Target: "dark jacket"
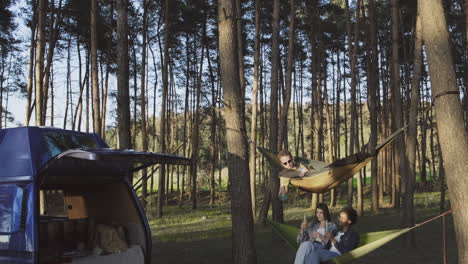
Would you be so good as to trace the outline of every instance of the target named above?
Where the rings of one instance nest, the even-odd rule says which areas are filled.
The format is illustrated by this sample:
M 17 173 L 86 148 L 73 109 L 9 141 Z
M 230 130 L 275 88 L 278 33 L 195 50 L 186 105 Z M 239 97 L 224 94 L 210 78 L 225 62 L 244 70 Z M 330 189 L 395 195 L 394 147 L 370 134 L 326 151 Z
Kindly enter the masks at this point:
M 335 244 L 335 248 L 342 254 L 344 254 L 358 247 L 359 243 L 359 234 L 350 228 L 349 230 L 342 235 L 339 242 Z

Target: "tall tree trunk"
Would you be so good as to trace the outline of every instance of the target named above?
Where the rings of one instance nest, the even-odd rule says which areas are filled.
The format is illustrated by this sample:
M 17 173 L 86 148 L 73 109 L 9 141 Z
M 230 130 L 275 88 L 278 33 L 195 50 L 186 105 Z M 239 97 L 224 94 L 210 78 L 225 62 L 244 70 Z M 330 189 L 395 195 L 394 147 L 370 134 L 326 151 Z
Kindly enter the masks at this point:
M 71 47 L 71 38 L 70 36 L 68 40 L 67 57 L 67 65 L 66 84 L 66 95 L 65 110 L 63 122 L 63 129 L 67 129 L 66 128 L 68 117 L 68 111 L 70 107 L 70 101 L 69 101 L 71 90 L 71 64 L 70 66 L 71 58 L 71 51 L 70 53 Z M 73 125 L 72 128 L 73 130 Z
M 29 60 L 28 73 L 28 79 L 26 91 L 27 104 L 26 107 L 26 126 L 29 126 L 30 121 L 31 117 L 32 107 L 32 98 L 34 78 L 34 70 L 35 62 L 34 58 L 35 52 L 35 39 L 37 23 L 37 0 L 32 1 L 33 15 L 32 20 L 30 26 L 31 31 L 30 48 Z
M 131 38 L 132 42 L 132 48 L 133 76 L 133 119 L 131 118 L 132 123 L 131 128 L 132 145 L 136 147 L 137 129 L 137 116 L 138 110 L 137 112 L 138 98 L 138 83 L 137 78 L 138 68 L 139 62 L 138 64 L 136 52 L 137 44 L 135 39 Z
M 90 132 L 89 112 L 90 90 L 89 92 L 90 84 L 90 76 L 88 75 L 85 82 L 86 86 L 86 133 L 88 133 Z M 89 45 L 86 50 L 87 57 L 86 62 L 86 71 L 89 72 L 90 72 L 90 54 Z
M 294 0 L 290 0 L 290 5 L 291 11 L 289 19 L 290 23 L 288 39 L 288 46 L 287 67 L 285 93 L 283 105 L 279 122 L 279 132 L 278 141 L 279 149 L 281 149 L 283 145 L 283 141 L 288 141 L 288 136 L 286 135 L 287 129 L 287 121 L 291 97 L 292 73 L 293 69 L 295 34 L 295 5 Z
M 235 8 L 234 6 L 236 19 L 237 26 L 236 24 L 237 43 L 237 47 L 239 55 L 238 54 L 239 65 L 238 63 L 239 69 L 239 76 L 241 88 L 241 94 L 243 110 L 245 113 L 245 100 L 246 86 L 244 68 L 244 51 L 243 42 L 244 44 L 243 36 L 242 31 L 243 33 L 242 14 L 242 8 L 241 4 L 242 0 L 234 0 L 235 2 Z
M 205 41 L 205 46 L 207 54 L 206 56 L 208 61 L 208 65 L 211 83 L 211 110 L 210 139 L 212 140 L 212 144 L 210 144 L 210 163 L 209 167 L 210 183 L 210 205 L 214 205 L 215 201 L 215 177 L 216 161 L 217 153 L 216 124 L 217 120 L 216 103 L 216 99 L 217 93 L 215 85 L 215 78 L 211 62 L 210 51 L 207 41 Z
M 279 48 L 280 12 L 280 5 L 279 0 L 274 0 L 273 7 L 273 19 L 272 23 L 273 31 L 272 36 L 271 77 L 270 88 L 271 86 L 270 103 L 270 131 L 269 148 L 275 152 L 278 150 L 278 95 L 279 85 L 278 81 L 279 65 Z M 279 222 L 283 222 L 283 208 L 282 203 L 279 199 L 278 195 L 279 185 L 279 179 L 277 176 L 278 172 L 273 167 L 270 171 L 270 187 L 273 216 L 273 220 Z
M 90 28 L 91 40 L 91 60 L 92 68 L 91 72 L 92 82 L 92 86 L 93 100 L 92 104 L 93 120 L 93 128 L 94 132 L 101 136 L 101 126 L 100 107 L 98 75 L 98 69 L 97 46 L 97 31 L 96 27 L 97 5 L 96 0 L 91 0 L 91 6 L 90 10 L 91 13 L 90 18 L 91 24 Z
M 36 110 L 35 108 L 36 116 L 36 126 L 43 126 L 43 105 L 42 107 L 43 99 L 43 89 L 42 91 L 43 83 L 43 71 L 44 59 L 45 37 L 45 28 L 47 8 L 47 0 L 38 0 L 38 30 L 36 52 L 36 68 L 35 73 L 36 77 L 35 80 L 36 84 L 35 91 L 35 96 Z
M 102 112 L 101 127 L 101 135 L 104 140 L 106 139 L 106 120 L 107 104 L 108 90 L 109 84 L 110 66 L 111 60 L 110 62 L 110 57 L 109 55 L 107 59 L 106 70 L 104 85 L 104 88 L 102 96 L 102 107 L 101 114 Z
M 252 204 L 252 211 L 255 222 L 256 220 L 256 190 L 255 186 L 256 166 L 256 155 L 257 133 L 257 116 L 258 112 L 257 109 L 259 78 L 260 54 L 260 27 L 261 15 L 260 0 L 255 0 L 255 30 L 254 53 L 254 76 L 252 94 L 252 105 L 251 128 L 249 150 L 249 158 L 250 180 L 250 184 Z
M 229 178 L 231 195 L 232 233 L 232 243 L 233 263 L 238 264 L 256 264 L 256 255 L 253 219 L 251 205 L 248 159 L 248 146 L 246 137 L 245 118 L 242 109 L 242 98 L 239 80 L 238 54 L 236 44 L 235 23 L 232 2 L 227 0 L 218 0 L 219 49 L 220 53 L 221 73 L 221 80 L 224 91 L 226 134 L 229 156 Z
M 368 74 L 369 78 L 368 93 L 368 104 L 370 116 L 370 124 L 371 128 L 370 130 L 369 147 L 370 151 L 375 152 L 375 148 L 377 144 L 378 127 L 377 124 L 377 109 L 378 101 L 377 92 L 379 89 L 379 75 L 377 42 L 376 15 L 376 9 L 375 0 L 369 0 L 369 44 L 368 51 L 370 51 L 370 57 L 368 54 L 368 67 L 369 65 Z M 379 190 L 378 183 L 378 158 L 373 158 L 371 165 L 371 208 L 373 213 L 377 215 L 379 208 L 379 198 L 378 194 Z
M 200 105 L 201 91 L 203 68 L 204 56 L 206 36 L 206 22 L 207 16 L 205 13 L 205 19 L 203 27 L 203 31 L 202 35 L 201 46 L 202 47 L 200 61 L 200 66 L 197 78 L 197 82 L 196 101 L 196 106 L 194 115 L 194 124 L 192 132 L 192 154 L 191 159 L 192 161 L 190 175 L 191 173 L 192 185 L 191 195 L 192 201 L 192 209 L 197 209 L 197 176 L 198 158 L 199 152 L 200 130 Z
M 142 51 L 141 74 L 141 92 L 140 96 L 141 112 L 141 128 L 142 148 L 143 152 L 148 150 L 147 120 L 146 119 L 146 89 L 145 85 L 147 57 L 147 34 L 148 28 L 147 17 L 147 13 L 149 1 L 147 0 L 143 0 L 143 20 L 142 43 Z M 147 170 L 143 168 L 142 173 L 142 200 L 144 208 L 146 208 L 147 202 Z
M 129 82 L 129 65 L 128 42 L 128 0 L 117 0 L 117 110 L 118 132 L 118 148 L 123 149 L 131 149 L 130 116 Z
M 52 64 L 51 69 L 51 73 L 50 88 L 51 106 L 50 124 L 51 127 L 54 127 L 54 80 L 54 68 Z
M 53 59 L 55 48 L 57 41 L 60 27 L 62 18 L 62 0 L 59 1 L 58 11 L 55 8 L 55 4 L 54 0 L 51 0 L 50 5 L 51 20 L 50 22 L 50 31 L 48 35 L 48 45 L 46 63 L 43 74 L 43 85 L 42 89 L 43 99 L 42 106 L 43 108 L 42 113 L 43 122 L 45 125 L 45 121 L 47 110 L 48 95 L 49 81 L 51 72 L 51 68 L 53 63 Z
M 400 87 L 399 43 L 400 39 L 399 34 L 399 28 L 400 26 L 399 21 L 400 13 L 398 4 L 398 0 L 391 0 L 392 35 L 392 59 L 391 68 L 392 76 L 391 80 L 392 88 L 392 95 L 393 127 L 393 131 L 400 129 L 403 125 L 402 102 Z M 407 178 L 403 175 L 407 170 L 405 146 L 404 139 L 400 137 L 395 140 L 394 150 L 395 152 L 395 164 L 394 179 L 395 193 L 394 208 L 400 208 L 401 199 L 400 194 L 401 192 L 400 181 L 406 182 Z
M 350 32 L 350 23 L 351 22 L 347 22 L 348 32 L 348 39 L 351 73 L 351 87 L 350 91 L 351 95 L 350 124 L 350 135 L 349 148 L 351 155 L 356 151 L 357 145 L 358 133 L 357 120 L 356 91 L 358 74 L 357 67 L 357 53 L 359 37 L 360 9 L 361 4 L 363 0 L 357 0 L 356 16 L 356 20 L 354 26 L 354 36 L 353 45 L 351 45 Z M 357 211 L 359 215 L 362 215 L 363 211 L 362 190 L 360 176 L 358 176 L 357 181 L 358 188 L 357 199 Z M 352 206 L 353 200 L 353 177 L 348 182 L 348 206 Z M 348 20 L 350 21 L 350 14 L 348 0 L 346 0 L 345 3 L 347 12 Z
M 161 140 L 160 151 L 162 153 L 166 153 L 166 110 L 166 106 L 168 94 L 168 81 L 169 51 L 169 42 L 170 26 L 169 22 L 170 8 L 170 0 L 165 0 L 164 5 L 165 12 L 164 13 L 165 26 L 164 33 L 164 52 L 163 65 L 163 74 L 162 78 L 163 82 L 162 93 L 162 98 L 160 120 L 160 136 Z M 161 164 L 160 171 L 159 184 L 156 215 L 160 219 L 163 215 L 163 205 L 165 194 L 165 176 L 166 166 L 163 164 Z
M 413 79 L 411 85 L 411 99 L 409 113 L 409 124 L 406 141 L 407 146 L 408 168 L 405 192 L 403 199 L 403 218 L 402 220 L 405 227 L 412 227 L 415 223 L 414 198 L 416 175 L 416 168 L 417 124 L 417 120 L 419 103 L 422 62 L 422 50 L 421 27 L 420 17 L 418 14 L 416 21 L 414 57 L 414 70 Z M 410 232 L 407 237 L 407 244 L 414 245 L 415 241 L 414 232 Z
M 422 26 L 422 37 L 424 41 L 426 49 L 431 83 L 432 93 L 435 99 L 434 106 L 436 112 L 437 124 L 437 129 L 439 133 L 440 143 L 451 204 L 453 214 L 458 252 L 458 263 L 468 263 L 468 197 L 465 192 L 468 188 L 468 177 L 462 177 L 468 170 L 468 136 L 466 131 L 463 126 L 463 115 L 462 106 L 460 101 L 453 62 L 451 54 L 447 26 L 441 0 L 430 0 L 428 1 L 418 1 L 420 11 Z
M 463 77 L 464 81 L 464 85 L 463 106 L 464 109 L 465 127 L 468 132 L 468 0 L 464 0 L 464 5 L 463 10 L 464 8 L 465 24 L 465 37 L 464 42 L 465 40 L 464 47 L 465 58 L 464 71 L 464 75 Z
M 186 33 L 185 43 L 186 51 L 186 71 L 185 75 L 186 79 L 185 88 L 185 95 L 184 112 L 183 135 L 184 139 L 183 146 L 183 154 L 184 156 L 188 155 L 187 144 L 188 139 L 186 141 L 187 136 L 189 112 L 189 98 L 190 96 L 189 81 L 190 63 L 189 48 L 188 33 Z M 186 172 L 187 171 L 184 167 L 184 173 L 182 181 L 182 185 L 179 202 L 179 206 L 183 206 L 183 197 L 185 180 Z M 186 181 L 189 182 L 189 180 Z

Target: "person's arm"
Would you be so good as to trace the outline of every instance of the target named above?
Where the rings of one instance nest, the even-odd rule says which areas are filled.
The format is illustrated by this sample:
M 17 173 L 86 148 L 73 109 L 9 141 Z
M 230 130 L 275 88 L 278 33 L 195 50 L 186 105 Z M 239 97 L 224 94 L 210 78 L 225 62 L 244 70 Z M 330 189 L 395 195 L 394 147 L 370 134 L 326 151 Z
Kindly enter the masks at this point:
M 357 234 L 358 233 L 353 231 L 351 232 L 350 232 L 347 239 L 344 239 L 344 237 L 341 237 L 340 242 L 336 243 L 336 242 L 337 241 L 333 240 L 334 244 L 334 246 L 338 249 L 341 254 L 344 254 L 356 248 L 359 242 L 359 235 Z
M 309 240 L 310 238 L 308 233 L 308 229 L 307 227 L 305 228 L 300 230 L 298 236 L 297 235 L 297 240 L 298 244 L 302 244 L 301 243 Z

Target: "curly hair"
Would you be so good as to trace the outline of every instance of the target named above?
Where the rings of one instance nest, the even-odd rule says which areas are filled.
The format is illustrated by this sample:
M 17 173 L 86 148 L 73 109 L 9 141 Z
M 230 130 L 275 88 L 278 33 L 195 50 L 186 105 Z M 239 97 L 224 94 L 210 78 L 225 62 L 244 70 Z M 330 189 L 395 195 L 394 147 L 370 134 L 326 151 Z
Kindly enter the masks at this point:
M 351 225 L 352 225 L 356 224 L 357 220 L 357 214 L 356 210 L 351 207 L 346 207 L 342 209 L 340 213 L 345 213 L 350 221 L 351 221 Z

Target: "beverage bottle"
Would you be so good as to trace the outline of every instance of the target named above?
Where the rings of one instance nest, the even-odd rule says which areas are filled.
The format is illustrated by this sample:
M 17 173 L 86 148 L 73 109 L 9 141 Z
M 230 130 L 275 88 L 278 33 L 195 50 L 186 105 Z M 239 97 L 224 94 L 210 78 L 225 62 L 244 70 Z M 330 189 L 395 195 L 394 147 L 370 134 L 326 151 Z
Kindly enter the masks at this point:
M 304 227 L 305 225 L 305 229 L 301 231 L 304 231 L 307 227 L 307 220 L 306 215 L 304 212 L 303 220 L 302 224 L 303 224 Z
M 283 201 L 287 200 L 287 196 L 286 191 L 282 191 L 280 197 L 279 197 L 281 201 Z M 283 187 L 286 188 L 288 187 Z
M 286 201 L 287 199 L 287 195 L 288 194 L 285 193 L 281 194 L 280 199 L 282 201 Z

